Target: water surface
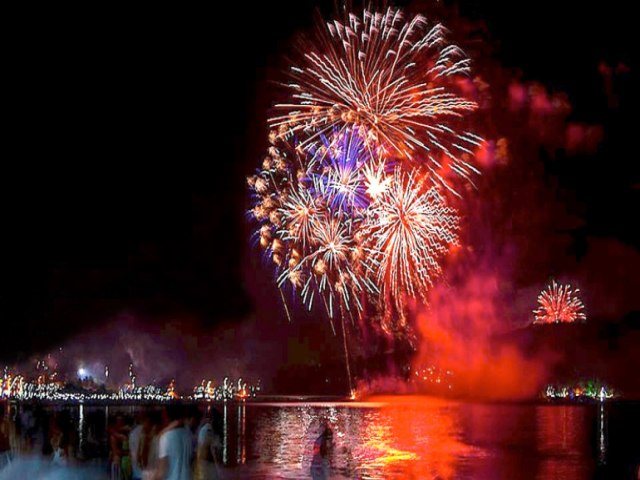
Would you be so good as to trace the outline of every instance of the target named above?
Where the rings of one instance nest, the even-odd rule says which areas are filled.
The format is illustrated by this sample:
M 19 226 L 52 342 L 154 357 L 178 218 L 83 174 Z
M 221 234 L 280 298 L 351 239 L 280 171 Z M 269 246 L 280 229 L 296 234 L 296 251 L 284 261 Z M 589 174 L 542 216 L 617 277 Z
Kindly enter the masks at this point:
M 467 403 L 421 397 L 381 397 L 377 401 L 358 403 L 245 405 L 227 409 L 228 435 L 225 458 L 241 478 L 308 478 L 313 454 L 313 443 L 319 434 L 323 419 L 328 419 L 333 430 L 334 445 L 330 460 L 332 478 L 393 479 L 537 479 L 634 478 L 633 470 L 640 461 L 640 408 L 636 405 L 540 405 Z
M 640 461 L 640 404 L 627 402 L 585 405 L 511 404 L 461 402 L 427 397 L 378 397 L 366 402 L 229 403 L 215 405 L 223 415 L 222 478 L 289 479 L 309 478 L 314 457 L 313 445 L 327 421 L 333 432 L 333 443 L 326 465 L 329 471 L 328 478 L 389 479 L 563 479 L 567 480 L 592 478 L 635 479 Z M 107 472 L 107 423 L 117 413 L 134 414 L 135 407 L 111 406 L 83 406 L 70 408 L 76 427 L 80 465 L 93 466 Z

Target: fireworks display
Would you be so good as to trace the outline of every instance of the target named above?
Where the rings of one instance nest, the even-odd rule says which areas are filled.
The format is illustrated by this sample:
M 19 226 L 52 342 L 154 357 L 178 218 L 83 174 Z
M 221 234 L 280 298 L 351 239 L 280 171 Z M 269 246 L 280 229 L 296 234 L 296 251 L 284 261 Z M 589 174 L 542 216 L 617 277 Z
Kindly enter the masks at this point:
M 447 165 L 458 174 L 467 178 L 478 171 L 466 160 L 480 141 L 479 137 L 466 131 L 459 133 L 452 128 L 463 116 L 477 108 L 477 103 L 459 94 L 456 80 L 469 74 L 470 63 L 460 48 L 447 42 L 445 28 L 439 24 L 432 25 L 420 14 L 407 19 L 400 9 L 388 8 L 384 13 L 365 10 L 361 16 L 350 12 L 343 21 L 331 21 L 319 29 L 316 41 L 305 45 L 304 55 L 299 64 L 292 66 L 288 86 L 290 93 L 289 102 L 276 105 L 280 114 L 270 119 L 270 124 L 284 133 L 292 132 L 303 138 L 302 145 L 310 146 L 323 134 L 357 125 L 367 145 L 375 149 L 381 147 L 395 157 L 425 165 L 434 173 Z M 431 179 L 444 180 L 437 173 Z
M 360 246 L 357 235 L 369 202 L 365 189 L 364 166 L 370 159 L 365 153 L 362 142 L 355 132 L 346 131 L 342 134 L 323 139 L 305 163 L 298 150 L 288 143 L 277 138 L 257 175 L 249 179 L 249 184 L 255 193 L 256 205 L 252 211 L 254 216 L 262 224 L 258 232 L 260 243 L 269 253 L 278 270 L 277 281 L 280 288 L 290 285 L 299 291 L 303 301 L 310 309 L 317 297 L 321 298 L 331 318 L 337 306 L 349 310 L 354 303 L 359 307 L 358 298 L 364 292 L 375 292 L 375 286 L 366 275 L 359 273 L 356 259 Z
M 319 29 L 317 39 L 309 42 L 299 63 L 291 68 L 287 102 L 276 105 L 276 115 L 271 118 L 270 148 L 259 171 L 247 180 L 254 199 L 251 215 L 259 224 L 255 237 L 275 265 L 277 284 L 281 291 L 291 288 L 310 310 L 319 301 L 330 318 L 366 311 L 382 319 L 384 331 L 405 327 L 404 316 L 409 298 L 427 299 L 428 290 L 443 273 L 442 261 L 458 240 L 459 216 L 447 198 L 457 195 L 454 183 L 466 180 L 479 171 L 472 165 L 473 153 L 483 140 L 466 129 L 466 114 L 476 109 L 476 103 L 459 93 L 459 79 L 469 74 L 469 61 L 458 47 L 447 43 L 443 25 L 431 25 L 420 15 L 406 19 L 400 10 L 390 8 L 383 13 L 365 10 L 361 16 L 349 14 L 344 22 L 334 21 Z
M 553 281 L 546 289 L 542 291 L 538 297 L 539 307 L 533 312 L 535 318 L 533 324 L 570 323 L 586 320 L 586 316 L 583 303 L 577 296 L 579 289 L 572 290 L 570 285 L 562 285 Z
M 373 239 L 373 247 L 368 260 L 372 265 L 376 278 L 384 296 L 393 297 L 397 308 L 402 309 L 400 292 L 411 297 L 419 296 L 426 300 L 426 293 L 436 277 L 442 273 L 438 259 L 447 253 L 449 246 L 457 243 L 456 230 L 458 226 L 458 218 L 454 209 L 447 207 L 444 201 L 435 188 L 431 188 L 425 193 L 421 195 L 414 176 L 401 174 L 396 170 L 391 186 L 387 189 L 373 202 L 364 232 L 365 236 Z

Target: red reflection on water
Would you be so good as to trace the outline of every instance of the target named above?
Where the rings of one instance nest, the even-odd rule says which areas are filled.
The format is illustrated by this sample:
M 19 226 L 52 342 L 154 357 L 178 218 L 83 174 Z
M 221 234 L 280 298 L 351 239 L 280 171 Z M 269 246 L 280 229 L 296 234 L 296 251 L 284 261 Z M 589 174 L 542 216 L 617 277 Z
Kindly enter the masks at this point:
M 537 478 L 541 479 L 554 478 L 560 478 L 568 480 L 587 478 L 592 468 L 592 462 L 583 457 L 583 452 L 588 451 L 588 443 L 589 435 L 586 418 L 587 411 L 584 407 L 564 405 L 556 406 L 540 406 L 536 408 L 537 442 L 538 452 L 542 454 L 542 459 L 539 464 Z
M 405 479 L 506 479 L 589 478 L 595 468 L 590 447 L 591 430 L 588 409 L 578 406 L 539 406 L 528 404 L 472 403 L 418 396 L 383 396 L 360 402 L 263 405 L 251 410 L 256 421 L 254 434 L 248 433 L 250 440 L 247 457 L 259 460 L 249 463 L 246 478 L 308 478 L 314 454 L 314 444 L 327 421 L 333 433 L 333 447 L 329 456 L 330 478 Z
M 432 398 L 415 396 L 405 397 L 374 397 L 372 400 L 384 404 L 380 409 L 368 412 L 363 433 L 364 443 L 356 449 L 355 456 L 360 462 L 360 471 L 368 476 L 373 475 L 377 478 L 387 478 L 401 473 L 406 478 L 436 478 L 447 479 L 456 477 L 456 462 L 460 457 L 475 450 L 461 441 L 461 432 L 456 420 L 458 408 L 451 402 Z

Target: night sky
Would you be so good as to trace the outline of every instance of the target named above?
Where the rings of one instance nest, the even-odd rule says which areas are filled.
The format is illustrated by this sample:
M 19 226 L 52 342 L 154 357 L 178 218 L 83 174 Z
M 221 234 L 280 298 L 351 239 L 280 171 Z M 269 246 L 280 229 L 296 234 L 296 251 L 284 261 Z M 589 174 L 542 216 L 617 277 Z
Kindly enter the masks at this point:
M 244 177 L 257 166 L 266 145 L 266 111 L 272 101 L 274 86 L 266 81 L 278 79 L 281 54 L 291 51 L 288 43 L 295 32 L 310 26 L 317 1 L 286 1 L 270 2 L 229 2 L 208 10 L 107 10 L 27 12 L 6 21 L 10 26 L 3 64 L 4 155 L 1 178 L 0 305 L 3 344 L 0 359 L 9 361 L 59 344 L 78 331 L 100 326 L 122 310 L 134 312 L 154 323 L 168 314 L 183 313 L 210 327 L 223 320 L 244 318 L 256 309 L 255 291 L 271 281 L 258 266 L 260 254 L 249 242 L 252 225 L 246 214 L 249 198 Z M 631 55 L 636 17 L 629 2 L 616 1 L 597 4 L 543 0 L 534 3 L 461 1 L 461 15 L 486 21 L 496 57 L 506 66 L 521 70 L 523 78 L 539 80 L 550 89 L 567 92 L 573 108 L 571 119 L 604 126 L 604 138 L 596 152 L 564 164 L 555 162 L 544 171 L 565 190 L 572 191 L 583 223 L 572 234 L 579 255 L 591 237 L 614 239 L 637 251 L 640 239 L 637 229 L 640 207 L 640 176 L 635 115 L 637 65 Z M 630 71 L 613 79 L 613 94 L 608 95 L 599 64 Z M 320 2 L 323 11 L 330 13 L 332 2 Z

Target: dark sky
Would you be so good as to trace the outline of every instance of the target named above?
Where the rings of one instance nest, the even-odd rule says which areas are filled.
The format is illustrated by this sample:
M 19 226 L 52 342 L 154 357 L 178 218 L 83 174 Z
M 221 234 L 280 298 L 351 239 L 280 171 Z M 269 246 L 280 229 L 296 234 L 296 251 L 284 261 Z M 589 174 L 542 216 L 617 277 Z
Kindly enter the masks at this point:
M 310 24 L 317 1 L 290 0 L 273 2 L 227 2 L 208 10 L 105 10 L 26 12 L 4 20 L 10 24 L 3 62 L 4 151 L 1 176 L 0 285 L 0 319 L 2 323 L 3 359 L 53 346 L 78 330 L 99 325 L 124 308 L 152 318 L 170 312 L 186 312 L 211 325 L 222 319 L 241 318 L 255 309 L 247 284 L 252 284 L 245 255 L 259 255 L 248 246 L 250 227 L 245 215 L 248 199 L 244 178 L 256 166 L 265 147 L 265 119 L 272 88 L 264 79 L 277 78 L 279 53 L 286 53 L 291 35 Z M 544 0 L 533 3 L 462 1 L 461 14 L 486 21 L 497 48 L 495 54 L 508 66 L 521 69 L 526 76 L 569 94 L 575 119 L 605 125 L 605 138 L 598 153 L 585 159 L 580 171 L 556 166 L 555 174 L 564 188 L 573 189 L 585 208 L 581 234 L 608 237 L 636 246 L 640 185 L 633 104 L 638 94 L 631 88 L 637 75 L 631 53 L 634 16 L 627 2 L 617 1 L 595 4 Z M 601 61 L 628 66 L 632 71 L 616 89 L 620 94 L 618 108 L 609 108 L 598 66 Z M 324 11 L 330 11 L 332 2 L 320 2 Z

